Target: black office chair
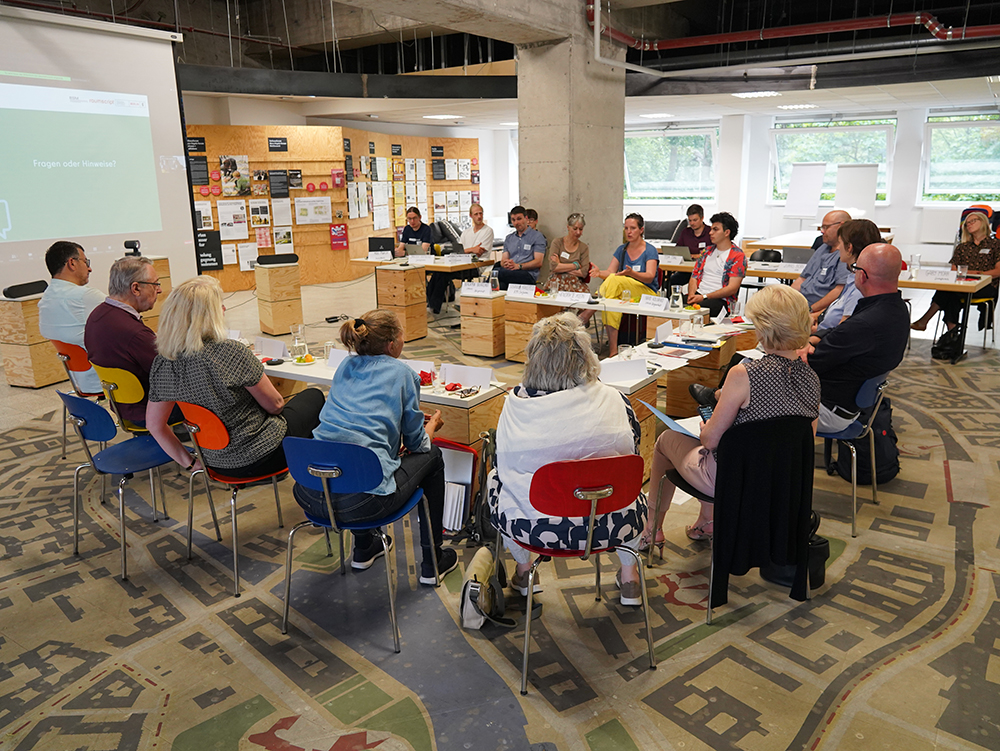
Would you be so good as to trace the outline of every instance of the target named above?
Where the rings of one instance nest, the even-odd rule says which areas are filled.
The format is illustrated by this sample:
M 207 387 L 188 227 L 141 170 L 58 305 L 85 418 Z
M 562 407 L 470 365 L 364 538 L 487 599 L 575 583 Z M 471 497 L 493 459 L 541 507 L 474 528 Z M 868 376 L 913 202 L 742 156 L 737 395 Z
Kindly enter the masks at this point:
M 782 260 L 782 253 L 775 249 L 762 249 L 754 252 L 750 255 L 749 260 L 751 262 L 757 261 L 757 262 L 780 263 Z M 762 277 L 757 277 L 757 282 L 748 282 L 745 278 L 741 290 L 747 291 L 746 300 L 748 300 L 750 289 L 758 290 L 762 288 L 766 285 L 766 280 Z M 748 274 L 753 272 L 748 269 Z

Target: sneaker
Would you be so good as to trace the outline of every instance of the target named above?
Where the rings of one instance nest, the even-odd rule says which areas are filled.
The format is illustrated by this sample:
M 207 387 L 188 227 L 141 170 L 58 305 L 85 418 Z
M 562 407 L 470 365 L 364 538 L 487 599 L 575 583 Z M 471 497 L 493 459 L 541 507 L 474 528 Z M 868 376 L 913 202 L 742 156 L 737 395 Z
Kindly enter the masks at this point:
M 623 583 L 621 579 L 620 569 L 616 576 L 616 583 L 620 591 L 620 601 L 623 606 L 638 606 L 642 605 L 641 590 L 641 585 L 639 581 Z
M 510 580 L 510 588 L 519 592 L 522 596 L 527 597 L 528 591 L 528 574 L 526 571 L 523 575 L 519 575 L 516 569 Z M 536 570 L 534 581 L 534 592 L 537 593 L 542 591 L 540 579 L 540 572 Z
M 366 570 L 372 566 L 376 559 L 385 555 L 386 551 L 383 545 L 381 538 L 373 535 L 371 539 L 371 545 L 368 547 L 359 547 L 356 540 L 352 557 L 351 567 L 355 570 Z M 392 547 L 392 537 L 387 535 L 389 543 L 389 551 Z
M 438 572 L 441 579 L 458 567 L 458 556 L 456 551 L 451 548 L 442 548 L 438 555 Z M 438 582 L 434 575 L 433 562 L 426 560 L 421 563 L 421 574 L 418 580 L 420 584 L 436 586 Z

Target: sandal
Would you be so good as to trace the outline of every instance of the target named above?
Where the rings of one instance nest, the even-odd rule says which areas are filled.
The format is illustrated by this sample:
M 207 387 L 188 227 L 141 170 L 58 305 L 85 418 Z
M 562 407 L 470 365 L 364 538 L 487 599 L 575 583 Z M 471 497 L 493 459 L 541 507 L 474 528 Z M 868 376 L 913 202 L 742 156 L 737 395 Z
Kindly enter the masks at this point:
M 714 530 L 714 521 L 710 520 L 686 528 L 686 533 L 688 538 L 695 541 L 712 541 Z
M 640 538 L 637 550 L 639 552 L 647 552 L 650 546 L 650 538 L 644 533 Z M 662 558 L 662 552 L 665 542 L 665 536 L 661 530 L 657 530 L 654 546 L 658 548 Z

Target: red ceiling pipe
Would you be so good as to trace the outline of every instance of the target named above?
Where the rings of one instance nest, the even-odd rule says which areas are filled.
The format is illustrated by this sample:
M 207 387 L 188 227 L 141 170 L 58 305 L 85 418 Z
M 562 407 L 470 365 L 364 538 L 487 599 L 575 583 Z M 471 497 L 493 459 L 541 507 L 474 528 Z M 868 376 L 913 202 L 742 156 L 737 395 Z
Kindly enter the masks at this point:
M 956 30 L 950 27 L 946 29 L 935 17 L 928 13 L 923 12 L 916 14 L 896 14 L 885 16 L 842 20 L 692 37 L 649 41 L 640 40 L 622 31 L 602 25 L 601 35 L 636 49 L 648 51 L 657 51 L 723 44 L 766 40 L 913 25 L 923 25 L 936 38 L 942 40 L 968 39 L 1000 36 L 1000 24 L 966 27 Z M 587 1 L 586 8 L 588 23 L 593 28 L 594 20 L 594 4 Z

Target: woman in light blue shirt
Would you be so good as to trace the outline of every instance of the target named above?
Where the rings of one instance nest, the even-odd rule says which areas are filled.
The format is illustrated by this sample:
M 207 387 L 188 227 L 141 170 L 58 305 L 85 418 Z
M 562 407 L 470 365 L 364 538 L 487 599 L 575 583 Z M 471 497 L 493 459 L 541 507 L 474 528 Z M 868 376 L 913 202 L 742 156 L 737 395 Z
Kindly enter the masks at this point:
M 445 480 L 442 453 L 431 442 L 434 432 L 443 425 L 439 409 L 426 422 L 419 405 L 420 378 L 410 367 L 398 360 L 404 345 L 402 328 L 395 314 L 385 310 L 373 310 L 341 326 L 340 339 L 356 356 L 346 358 L 337 368 L 327 400 L 320 414 L 320 425 L 312 432 L 315 439 L 350 443 L 370 448 L 381 460 L 383 476 L 382 483 L 370 492 L 333 495 L 332 501 L 339 520 L 345 523 L 371 522 L 386 517 L 404 506 L 417 488 L 423 488 L 430 510 L 430 525 L 441 576 L 457 567 L 457 555 L 453 549 L 442 549 L 443 512 Z M 351 568 L 364 570 L 385 553 L 380 539 L 371 533 L 356 533 Z M 420 584 L 436 585 L 427 520 L 421 503 L 419 507 L 422 560 Z M 327 514 L 323 493 L 296 484 L 292 492 L 298 503 L 310 514 L 323 517 Z
M 864 219 L 846 220 L 838 229 L 837 242 L 834 249 L 839 251 L 841 261 L 847 266 L 856 262 L 862 250 L 869 245 L 883 241 L 877 227 L 872 221 Z M 829 305 L 825 312 L 811 313 L 813 320 L 813 332 L 810 342 L 814 344 L 852 314 L 857 303 L 863 296 L 857 288 L 852 273 L 837 299 Z M 822 314 L 822 320 L 817 321 Z

